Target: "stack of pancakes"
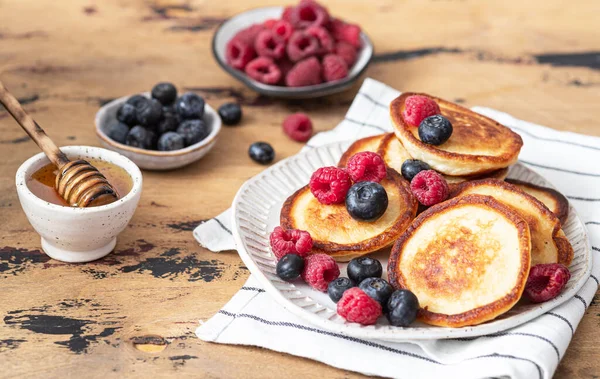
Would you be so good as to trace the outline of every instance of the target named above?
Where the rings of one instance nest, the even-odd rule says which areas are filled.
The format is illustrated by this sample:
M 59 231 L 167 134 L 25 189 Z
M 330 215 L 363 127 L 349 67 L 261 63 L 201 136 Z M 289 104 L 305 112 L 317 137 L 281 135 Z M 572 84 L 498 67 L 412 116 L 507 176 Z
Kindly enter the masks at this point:
M 391 102 L 390 111 L 394 132 L 357 140 L 341 157 L 339 166 L 344 167 L 351 156 L 362 151 L 378 152 L 388 165 L 388 176 L 382 183 L 389 196 L 388 209 L 382 218 L 372 223 L 353 220 L 348 214 L 344 205 L 324 205 L 319 203 L 306 186 L 287 199 L 281 213 L 281 223 L 283 227 L 307 230 L 311 233 L 314 243 L 313 252 L 326 253 L 343 262 L 394 244 L 388 264 L 388 280 L 396 288 L 410 289 L 418 297 L 421 308 L 418 319 L 428 324 L 452 327 L 475 325 L 495 318 L 512 308 L 521 298 L 531 266 L 542 263 L 560 263 L 568 267 L 573 257 L 573 250 L 562 229 L 568 213 L 568 203 L 565 197 L 551 189 L 513 180 L 504 181 L 510 165 L 516 162 L 523 143 L 519 135 L 497 122 L 458 105 L 425 94 L 405 93 Z M 402 115 L 406 98 L 412 95 L 428 96 L 438 103 L 442 115 L 452 123 L 453 132 L 449 140 L 438 146 L 423 143 L 418 137 L 418 127 L 406 124 Z M 420 159 L 444 176 L 450 187 L 450 198 L 425 210 L 417 216 L 418 203 L 410 190 L 409 183 L 399 173 L 406 159 Z

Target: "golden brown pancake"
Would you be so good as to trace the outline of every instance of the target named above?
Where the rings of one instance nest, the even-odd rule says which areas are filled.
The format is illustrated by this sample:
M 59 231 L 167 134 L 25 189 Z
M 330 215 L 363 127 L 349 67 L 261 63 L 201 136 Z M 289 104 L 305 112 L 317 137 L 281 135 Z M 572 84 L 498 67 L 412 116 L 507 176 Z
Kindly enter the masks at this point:
M 381 134 L 373 136 L 360 139 L 354 142 L 344 153 L 340 159 L 338 163 L 338 167 L 346 167 L 348 161 L 351 157 L 357 153 L 366 151 L 371 152 L 377 152 L 380 144 L 383 139 L 387 134 Z
M 344 204 L 325 205 L 320 203 L 312 194 L 308 186 L 303 187 L 287 199 L 283 206 L 280 217 L 280 223 L 283 228 L 290 229 L 299 229 L 309 231 L 313 240 L 313 253 L 325 253 L 342 262 L 383 248 L 391 245 L 411 223 L 416 214 L 418 202 L 411 192 L 408 182 L 404 179 L 394 170 L 388 169 L 387 177 L 379 183 L 386 189 L 388 197 L 388 208 L 381 218 L 373 222 L 355 221 L 349 214 Z
M 574 253 L 571 245 L 561 229 L 560 220 L 540 201 L 511 184 L 504 181 L 493 179 L 485 179 L 483 180 L 471 181 L 458 185 L 451 195 L 455 197 L 474 194 L 491 196 L 506 205 L 514 209 L 521 217 L 527 221 L 530 230 L 532 247 L 531 252 L 532 265 L 544 263 L 560 263 L 568 267 L 572 261 Z
M 407 92 L 394 99 L 390 105 L 390 113 L 395 132 L 405 148 L 412 157 L 426 162 L 434 169 L 443 174 L 454 176 L 477 175 L 483 174 L 507 167 L 516 162 L 523 143 L 521 137 L 506 127 L 491 119 L 456 104 L 426 94 L 412 93 Z M 427 144 L 420 141 L 418 134 L 418 126 L 408 125 L 402 115 L 406 98 L 413 95 L 426 96 L 436 101 L 440 108 L 441 114 L 449 120 L 453 127 L 453 132 L 449 140 L 438 146 Z
M 401 172 L 401 167 L 405 160 L 412 159 L 400 141 L 395 134 L 391 133 L 382 137 L 377 153 L 382 156 L 387 165 L 399 172 Z M 451 188 L 455 185 L 467 181 L 488 178 L 504 179 L 508 173 L 508 168 L 503 168 L 486 174 L 473 176 L 457 176 L 443 175 Z
M 504 179 L 508 182 L 516 186 L 522 190 L 540 201 L 551 211 L 557 216 L 563 225 L 565 224 L 568 218 L 569 208 L 569 203 L 566 197 L 559 192 L 551 188 L 540 186 L 530 183 L 514 179 Z
M 449 327 L 458 327 L 476 325 L 493 319 L 506 312 L 516 304 L 522 295 L 530 268 L 530 238 L 528 223 L 512 209 L 489 196 L 468 195 L 463 197 L 455 198 L 433 206 L 418 216 L 393 247 L 388 266 L 388 276 L 391 284 L 397 289 L 409 289 L 417 296 L 421 308 L 418 315 L 419 320 L 428 324 Z

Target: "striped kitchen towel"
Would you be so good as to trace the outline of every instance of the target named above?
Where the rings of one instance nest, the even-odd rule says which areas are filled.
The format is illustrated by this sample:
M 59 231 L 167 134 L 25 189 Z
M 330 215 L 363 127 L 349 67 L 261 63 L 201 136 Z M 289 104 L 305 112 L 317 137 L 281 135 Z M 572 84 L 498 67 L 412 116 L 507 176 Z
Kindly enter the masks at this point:
M 202 340 L 220 343 L 258 346 L 319 361 L 339 368 L 376 376 L 406 378 L 483 378 L 498 377 L 551 379 L 599 285 L 600 265 L 600 172 L 597 163 L 600 158 L 600 138 L 558 131 L 516 119 L 507 114 L 486 108 L 476 107 L 472 109 L 510 127 L 522 136 L 525 143 L 520 155 L 520 161 L 540 173 L 566 195 L 585 223 L 591 240 L 594 258 L 592 274 L 578 294 L 564 304 L 525 324 L 504 332 L 477 338 L 390 343 L 349 337 L 315 327 L 285 310 L 266 293 L 252 276 L 235 296 L 214 316 L 195 331 Z M 317 134 L 310 140 L 305 149 L 342 140 L 355 139 L 391 131 L 387 104 L 400 93 L 376 80 L 366 79 L 343 121 L 332 131 Z M 229 210 L 195 228 L 194 235 L 201 245 L 213 251 L 234 250 L 235 246 L 231 233 L 231 211 Z

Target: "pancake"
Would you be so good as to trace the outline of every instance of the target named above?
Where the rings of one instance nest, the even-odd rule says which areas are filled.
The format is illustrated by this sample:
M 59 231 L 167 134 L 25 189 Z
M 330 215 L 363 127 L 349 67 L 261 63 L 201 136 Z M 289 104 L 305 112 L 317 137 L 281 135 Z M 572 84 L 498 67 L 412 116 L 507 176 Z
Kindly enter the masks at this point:
M 507 167 L 516 162 L 518 155 L 523 144 L 521 137 L 506 127 L 489 118 L 458 105 L 429 95 L 407 92 L 394 99 L 390 105 L 390 113 L 395 133 L 411 156 L 427 163 L 440 173 L 453 176 L 478 175 L 483 174 Z M 420 95 L 429 97 L 436 101 L 440 108 L 441 114 L 449 120 L 453 127 L 453 132 L 448 141 L 438 146 L 431 145 L 421 142 L 418 136 L 418 126 L 407 125 L 402 115 L 406 98 L 413 95 Z
M 383 139 L 387 134 L 380 134 L 382 135 L 377 135 L 360 139 L 354 142 L 344 153 L 340 159 L 338 163 L 338 167 L 345 167 L 348 161 L 351 157 L 357 153 L 366 151 L 371 152 L 377 152 L 380 144 Z M 391 132 L 390 135 L 394 135 Z
M 381 218 L 373 222 L 355 221 L 346 210 L 345 204 L 323 205 L 312 195 L 308 186 L 303 187 L 287 199 L 283 206 L 280 217 L 280 223 L 283 228 L 290 229 L 299 229 L 309 231 L 313 240 L 313 253 L 324 253 L 328 254 L 338 261 L 344 262 L 391 245 L 406 229 L 415 217 L 417 209 L 417 200 L 412 194 L 408 183 L 394 170 L 388 169 L 387 177 L 379 183 L 386 189 L 388 197 L 388 208 Z
M 506 179 L 506 181 L 516 186 L 523 191 L 534 197 L 540 201 L 551 211 L 557 216 L 563 225 L 565 224 L 568 218 L 569 207 L 569 203 L 566 197 L 559 192 L 551 188 L 540 186 L 514 179 Z
M 377 153 L 382 156 L 387 165 L 399 172 L 401 172 L 401 167 L 405 160 L 412 158 L 398 139 L 395 134 L 391 133 L 382 137 Z M 475 180 L 485 178 L 489 178 L 504 179 L 508 173 L 508 168 L 503 168 L 483 175 L 475 176 L 455 176 L 443 175 L 448 183 L 450 187 L 456 184 L 471 180 Z
M 511 309 L 521 297 L 530 270 L 530 237 L 528 223 L 513 210 L 489 196 L 470 195 L 449 200 L 433 206 L 418 216 L 393 247 L 388 266 L 388 276 L 391 284 L 397 289 L 410 289 L 417 297 L 421 306 L 417 319 L 427 324 L 451 327 L 458 327 L 476 325 L 493 319 Z
M 491 196 L 506 205 L 514 209 L 521 217 L 527 221 L 530 230 L 532 247 L 531 252 L 532 265 L 544 263 L 560 263 L 568 267 L 573 259 L 574 252 L 572 247 L 561 228 L 560 220 L 540 201 L 511 184 L 500 180 L 486 179 L 464 183 L 458 186 L 451 196 L 456 197 L 474 194 Z

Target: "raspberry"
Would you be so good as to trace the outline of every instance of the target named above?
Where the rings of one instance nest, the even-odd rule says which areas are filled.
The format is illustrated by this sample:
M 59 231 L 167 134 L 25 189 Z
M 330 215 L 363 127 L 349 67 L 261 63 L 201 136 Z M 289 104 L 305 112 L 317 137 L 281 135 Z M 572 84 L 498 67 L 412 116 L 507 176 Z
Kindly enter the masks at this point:
M 286 42 L 288 41 L 294 31 L 292 25 L 288 22 L 284 20 L 278 20 L 272 27 L 272 29 L 276 36 L 282 40 Z
M 313 241 L 310 234 L 306 231 L 298 230 L 294 229 L 286 230 L 279 226 L 277 226 L 270 235 L 270 245 L 274 255 L 276 256 L 278 260 L 287 254 L 295 254 L 305 258 L 312 249 Z
M 531 301 L 537 303 L 545 302 L 558 296 L 569 280 L 571 276 L 569 269 L 562 264 L 554 263 L 549 264 L 540 264 L 536 265 L 531 268 L 524 292 Z
M 263 27 L 267 29 L 272 29 L 277 22 L 279 22 L 279 20 L 275 19 L 267 19 L 267 20 L 263 22 Z
M 239 31 L 231 40 L 240 40 L 252 46 L 254 45 L 254 42 L 258 34 L 263 30 L 264 30 L 264 26 L 259 24 L 255 24 Z
M 348 173 L 342 169 L 335 167 L 321 167 L 312 174 L 309 184 L 311 192 L 317 199 L 320 203 L 328 205 L 333 204 L 343 203 L 347 193 L 352 184 L 351 179 Z
M 415 175 L 410 184 L 411 191 L 416 197 L 420 203 L 426 206 L 430 206 L 446 200 L 449 194 L 449 188 L 447 183 L 443 176 L 433 170 L 424 170 Z
M 343 58 L 349 69 L 353 66 L 357 59 L 357 51 L 355 47 L 350 44 L 343 41 L 341 41 L 336 44 L 334 49 L 334 53 Z
M 305 265 L 301 275 L 302 279 L 308 284 L 315 289 L 322 292 L 326 292 L 329 283 L 338 278 L 340 274 L 340 270 L 338 265 L 333 258 L 326 254 L 313 254 L 305 257 Z
M 282 74 L 282 81 L 285 82 L 285 78 L 286 78 L 288 73 L 291 71 L 294 66 L 294 62 L 292 62 L 286 57 L 285 57 L 278 62 L 279 68 Z
M 316 55 L 319 51 L 319 44 L 318 40 L 314 37 L 302 31 L 295 31 L 291 36 L 288 42 L 287 48 L 287 52 L 289 59 L 295 62 L 311 56 Z
M 348 68 L 346 63 L 342 57 L 333 54 L 329 54 L 324 57 L 322 62 L 323 70 L 323 79 L 327 82 L 338 80 L 345 78 L 348 74 Z
M 294 10 L 294 7 L 292 6 L 289 6 L 285 7 L 282 14 L 281 19 L 290 23 L 292 22 L 292 14 Z
M 304 0 L 292 10 L 290 16 L 292 25 L 298 29 L 304 29 L 313 26 L 325 26 L 329 21 L 329 15 L 327 9 L 322 6 L 315 1 L 311 0 Z
M 274 31 L 270 30 L 263 30 L 257 35 L 254 46 L 256 53 L 260 56 L 271 57 L 269 58 L 278 59 L 282 58 L 285 54 L 286 47 L 285 46 L 285 42 L 276 35 Z
M 245 69 L 246 74 L 256 81 L 267 84 L 274 84 L 278 83 L 281 78 L 281 71 L 271 58 L 265 57 L 258 57 L 248 63 Z
M 410 125 L 415 126 L 419 126 L 424 119 L 430 116 L 436 115 L 441 113 L 438 104 L 432 99 L 428 97 L 419 95 L 414 95 L 406 98 L 404 108 L 402 115 L 405 121 Z
M 336 41 L 342 41 L 346 42 L 350 44 L 356 48 L 360 48 L 361 44 L 360 36 L 361 30 L 359 26 L 354 24 L 349 24 L 337 19 L 331 22 L 330 28 L 333 36 Z
M 305 30 L 305 33 L 312 36 L 318 40 L 319 44 L 319 54 L 326 54 L 332 52 L 334 48 L 334 41 L 329 32 L 324 27 L 318 26 L 311 26 Z
M 321 74 L 322 69 L 320 63 L 316 57 L 311 57 L 296 63 L 288 73 L 285 79 L 286 85 L 290 87 L 296 87 L 314 85 L 322 83 Z
M 226 48 L 226 60 L 229 65 L 236 69 L 243 70 L 250 61 L 255 58 L 256 54 L 253 46 L 239 39 L 234 38 L 227 43 Z
M 305 142 L 309 140 L 312 135 L 313 131 L 313 127 L 312 123 L 310 119 L 306 114 L 302 113 L 295 113 L 288 116 L 283 122 L 283 129 L 286 134 L 291 138 L 296 141 L 301 142 Z
M 348 161 L 346 170 L 354 182 L 370 181 L 379 183 L 382 180 L 387 176 L 386 164 L 379 154 L 372 152 L 359 152 L 351 157 Z
M 348 321 L 358 323 L 364 325 L 371 325 L 375 324 L 377 320 L 382 313 L 382 307 L 378 302 L 367 295 L 364 291 L 357 287 L 353 287 L 345 291 L 337 304 L 337 313 Z

